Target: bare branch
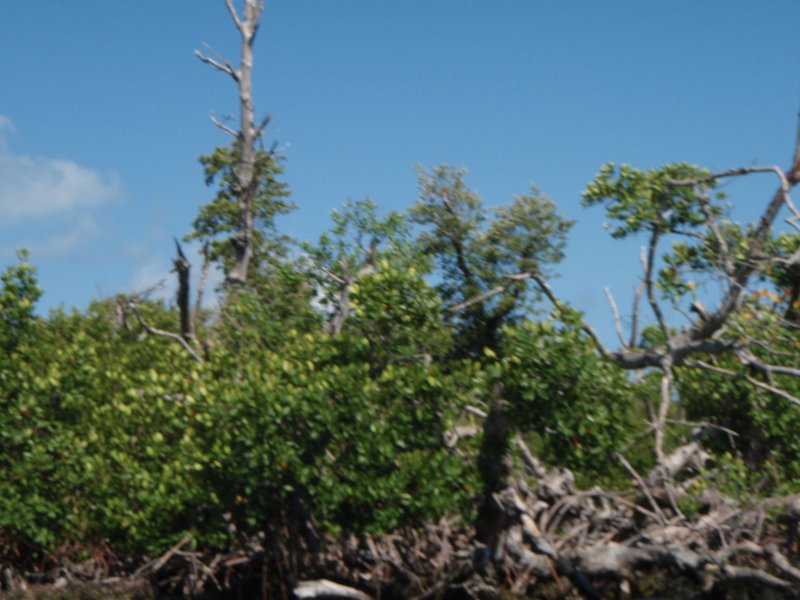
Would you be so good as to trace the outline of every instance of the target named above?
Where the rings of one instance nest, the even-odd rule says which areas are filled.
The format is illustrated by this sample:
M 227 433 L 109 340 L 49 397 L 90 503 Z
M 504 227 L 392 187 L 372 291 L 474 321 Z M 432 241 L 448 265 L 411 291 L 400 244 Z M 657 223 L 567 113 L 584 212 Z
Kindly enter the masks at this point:
M 661 234 L 660 228 L 655 227 L 652 232 L 648 247 L 644 279 L 645 287 L 649 303 L 656 318 L 665 340 L 669 349 L 671 345 L 670 333 L 660 306 L 655 296 L 653 274 L 656 253 Z
M 506 291 L 513 283 L 525 280 L 531 278 L 531 273 L 514 274 L 504 275 L 505 278 L 509 280 L 509 284 L 500 285 L 463 302 L 452 306 L 447 309 L 451 312 L 457 313 L 473 305 L 480 303 Z
M 712 232 L 717 242 L 722 257 L 726 275 L 730 278 L 734 275 L 735 269 L 733 258 L 726 240 L 722 234 L 711 207 L 709 199 L 706 195 L 701 195 L 699 199 L 701 207 L 706 217 L 708 225 Z
M 201 61 L 232 77 L 234 81 L 239 82 L 240 74 L 237 70 L 233 68 L 229 61 L 221 56 L 207 44 L 204 44 L 207 48 L 217 56 L 217 58 L 213 58 L 204 54 L 199 50 L 196 49 L 194 53 Z
M 782 398 L 794 404 L 800 405 L 800 399 L 781 389 L 758 380 L 749 375 L 736 372 L 732 370 L 712 365 L 702 360 L 685 362 L 684 366 L 691 367 L 701 368 L 736 378 L 740 378 L 745 380 L 752 385 Z
M 449 312 L 455 313 L 460 312 L 467 308 L 480 303 L 506 291 L 508 285 L 500 285 L 465 301 L 447 308 Z
M 623 455 L 619 451 L 613 454 L 635 480 L 647 499 L 655 514 L 662 525 L 666 525 L 667 519 L 660 507 L 651 494 L 647 485 L 641 477 Z
M 208 276 L 210 263 L 210 252 L 209 245 L 207 242 L 203 247 L 202 251 L 203 255 L 203 261 L 200 278 L 198 285 L 196 300 L 192 318 L 196 329 L 196 325 L 202 305 L 203 297 Z
M 262 120 L 258 127 L 256 127 L 255 136 L 256 139 L 260 139 L 262 136 L 264 131 L 271 121 L 272 115 L 266 115 Z M 274 141 L 270 154 L 274 154 L 275 145 L 278 143 Z
M 611 308 L 615 326 L 615 329 L 623 349 L 627 347 L 624 337 L 620 314 L 615 300 L 608 286 L 604 286 L 604 290 Z
M 210 119 L 215 126 L 237 139 L 241 138 L 240 137 L 240 132 L 237 131 L 224 124 L 221 120 L 219 120 L 213 112 L 210 115 Z
M 720 179 L 747 175 L 757 173 L 775 173 L 780 180 L 782 189 L 788 189 L 789 186 L 787 178 L 782 169 L 776 166 L 755 166 L 751 167 L 745 167 L 735 168 L 694 179 L 684 180 L 671 180 L 667 184 L 678 187 L 701 185 L 715 181 Z
M 331 274 L 340 284 L 339 297 L 334 312 L 333 316 L 325 328 L 326 333 L 334 335 L 338 335 L 341 331 L 350 313 L 350 302 L 349 298 L 350 290 L 350 286 L 360 278 L 374 272 L 377 246 L 377 240 L 373 239 L 369 252 L 362 265 L 355 273 L 350 272 L 349 266 L 343 261 L 342 263 L 343 277 L 337 277 Z
M 672 424 L 681 425 L 689 427 L 697 427 L 720 430 L 730 436 L 738 437 L 739 433 L 733 430 L 717 424 L 705 421 L 689 421 L 678 419 L 666 419 L 665 421 Z
M 130 302 L 128 305 L 129 309 L 135 314 L 140 324 L 145 330 L 149 334 L 168 338 L 179 343 L 199 364 L 204 364 L 204 360 L 196 353 L 184 338 L 177 334 L 159 329 L 151 326 L 145 321 L 138 308 L 135 302 Z
M 562 313 L 566 310 L 562 302 L 559 301 L 548 284 L 544 280 L 542 277 L 532 272 L 529 277 L 534 280 L 557 311 Z M 589 336 L 598 351 L 605 357 L 614 360 L 613 354 L 603 344 L 595 330 L 589 325 L 585 321 L 581 320 L 580 328 Z
M 672 381 L 673 377 L 671 365 L 668 358 L 662 366 L 662 373 L 660 391 L 660 403 L 657 418 L 654 424 L 655 452 L 659 465 L 663 465 L 665 458 L 663 450 L 665 424 L 668 416 L 671 399 Z
M 241 32 L 243 28 L 243 25 L 241 21 L 234 5 L 233 0 L 225 0 L 226 6 L 237 29 Z
M 630 336 L 628 346 L 632 347 L 636 346 L 638 334 L 639 312 L 640 303 L 645 290 L 645 283 L 643 279 L 639 285 L 634 297 L 632 311 Z M 641 261 L 643 268 L 646 263 L 646 252 L 643 246 L 641 249 Z
M 770 380 L 773 374 L 782 374 L 800 377 L 800 369 L 778 365 L 772 365 L 764 362 L 759 359 L 751 352 L 745 348 L 741 348 L 737 354 L 740 359 L 743 363 L 756 369 L 767 375 Z

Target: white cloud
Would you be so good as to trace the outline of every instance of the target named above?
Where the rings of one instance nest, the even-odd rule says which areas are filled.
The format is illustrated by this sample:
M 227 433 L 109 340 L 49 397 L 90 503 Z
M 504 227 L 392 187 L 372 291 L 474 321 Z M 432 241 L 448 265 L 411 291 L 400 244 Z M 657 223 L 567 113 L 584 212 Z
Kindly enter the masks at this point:
M 114 200 L 120 196 L 119 184 L 115 177 L 104 177 L 95 171 L 66 159 L 25 156 L 11 152 L 5 142 L 4 132 L 15 130 L 12 121 L 7 117 L 0 115 L 0 221 L 13 222 L 31 218 L 44 217 L 68 211 L 75 208 L 94 206 Z

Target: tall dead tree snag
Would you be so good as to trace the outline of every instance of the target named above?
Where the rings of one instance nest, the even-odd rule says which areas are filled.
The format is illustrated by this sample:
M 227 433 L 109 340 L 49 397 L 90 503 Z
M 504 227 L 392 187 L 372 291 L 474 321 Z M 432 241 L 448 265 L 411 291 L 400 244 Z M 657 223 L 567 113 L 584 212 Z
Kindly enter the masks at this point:
M 256 153 L 255 146 L 268 122 L 265 118 L 260 125 L 256 125 L 252 88 L 253 46 L 264 6 L 264 0 L 245 0 L 242 14 L 238 11 L 232 0 L 225 0 L 226 6 L 235 25 L 241 36 L 241 49 L 239 65 L 236 69 L 230 62 L 209 47 L 209 51 L 215 56 L 209 56 L 196 49 L 195 54 L 201 61 L 230 76 L 237 85 L 240 105 L 240 121 L 238 130 L 233 129 L 212 115 L 212 122 L 219 128 L 233 136 L 239 153 L 239 164 L 235 169 L 236 183 L 233 190 L 239 214 L 239 221 L 237 229 L 231 238 L 234 254 L 234 262 L 225 277 L 230 284 L 242 284 L 246 282 L 252 252 L 254 215 L 253 200 L 258 183 L 255 173 Z

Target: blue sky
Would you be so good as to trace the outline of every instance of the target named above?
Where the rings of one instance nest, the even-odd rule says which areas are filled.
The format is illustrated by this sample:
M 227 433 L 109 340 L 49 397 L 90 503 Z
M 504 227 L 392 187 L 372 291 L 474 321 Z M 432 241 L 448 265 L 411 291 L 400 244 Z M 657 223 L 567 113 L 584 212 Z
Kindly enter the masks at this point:
M 735 0 L 612 1 L 342 0 L 268 0 L 255 50 L 255 103 L 258 114 L 273 114 L 267 140 L 277 140 L 287 157 L 286 176 L 299 209 L 279 223 L 289 235 L 311 240 L 329 225 L 328 213 L 349 198 L 371 197 L 384 209 L 406 209 L 416 198 L 415 166 L 448 163 L 469 168 L 468 182 L 491 205 L 502 205 L 534 183 L 555 200 L 562 212 L 577 221 L 554 288 L 586 313 L 608 338 L 611 320 L 602 287 L 609 284 L 624 309 L 637 282 L 639 241 L 623 244 L 610 240 L 602 228 L 603 212 L 580 208 L 580 192 L 605 161 L 650 167 L 681 159 L 718 169 L 751 164 L 788 164 L 800 99 L 800 2 L 780 0 L 760 4 Z M 4 3 L 0 25 L 3 54 L 0 77 L 0 263 L 13 263 L 15 247 L 29 247 L 45 290 L 43 306 L 84 306 L 94 297 L 142 289 L 170 276 L 173 236 L 184 235 L 199 206 L 214 195 L 203 184 L 197 156 L 229 141 L 208 122 L 211 110 L 222 116 L 237 111 L 233 83 L 196 59 L 192 52 L 206 42 L 231 59 L 237 57 L 237 36 L 221 0 L 48 0 Z M 774 182 L 768 176 L 729 188 L 744 219 L 770 195 Z

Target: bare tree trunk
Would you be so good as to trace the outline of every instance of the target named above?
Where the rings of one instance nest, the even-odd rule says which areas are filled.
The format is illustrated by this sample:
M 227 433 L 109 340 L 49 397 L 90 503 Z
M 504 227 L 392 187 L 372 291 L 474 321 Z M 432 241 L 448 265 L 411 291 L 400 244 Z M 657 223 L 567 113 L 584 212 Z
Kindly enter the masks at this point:
M 252 236 L 253 222 L 252 199 L 256 186 L 254 181 L 255 161 L 255 144 L 258 134 L 255 123 L 252 87 L 253 47 L 258 26 L 258 21 L 264 5 L 263 0 L 246 0 L 244 9 L 245 17 L 243 21 L 236 17 L 236 12 L 231 0 L 226 0 L 228 7 L 241 34 L 242 42 L 238 82 L 240 105 L 240 134 L 241 149 L 240 164 L 237 171 L 238 185 L 237 191 L 240 216 L 239 228 L 232 240 L 235 252 L 234 263 L 227 277 L 230 283 L 242 283 L 246 281 L 252 249 Z
M 234 284 L 242 284 L 246 282 L 249 265 L 252 253 L 252 235 L 254 219 L 252 202 L 258 183 L 255 176 L 255 145 L 261 134 L 266 123 L 256 127 L 252 89 L 253 49 L 260 17 L 264 7 L 264 0 L 245 0 L 243 13 L 241 17 L 232 0 L 225 0 L 226 6 L 241 36 L 242 41 L 239 68 L 235 69 L 227 60 L 219 56 L 213 58 L 194 51 L 200 60 L 229 75 L 237 83 L 240 105 L 240 121 L 239 130 L 235 131 L 212 116 L 213 123 L 236 138 L 240 151 L 239 163 L 236 173 L 237 182 L 234 190 L 239 214 L 239 225 L 231 240 L 234 250 L 234 262 L 227 276 L 227 282 Z

